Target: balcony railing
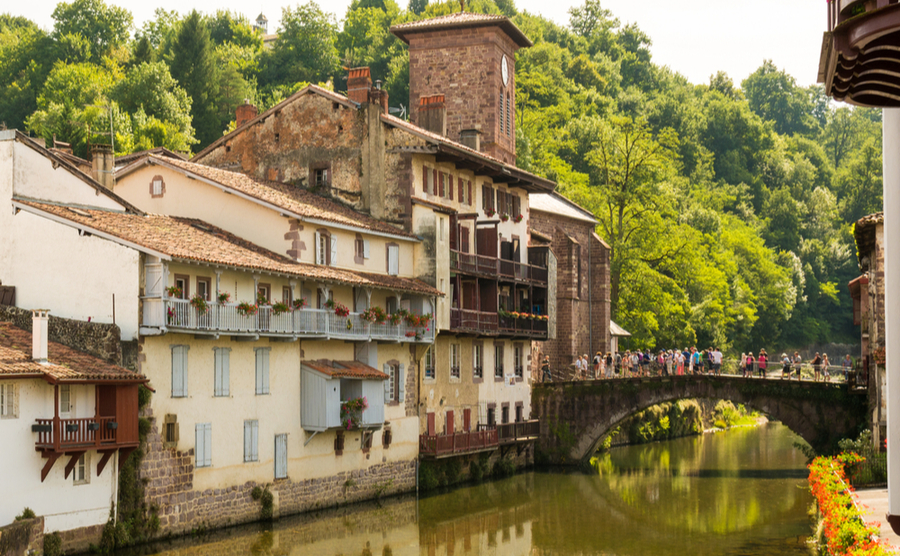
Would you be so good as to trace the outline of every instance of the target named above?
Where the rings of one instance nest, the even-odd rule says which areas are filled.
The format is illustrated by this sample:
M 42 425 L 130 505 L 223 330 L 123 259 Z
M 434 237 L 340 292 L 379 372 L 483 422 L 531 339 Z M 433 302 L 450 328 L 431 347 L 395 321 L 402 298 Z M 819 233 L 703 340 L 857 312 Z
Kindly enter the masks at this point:
M 496 333 L 498 330 L 498 316 L 496 312 L 492 313 L 465 309 L 451 308 L 451 329 L 490 333 Z
M 548 334 L 548 322 L 543 320 L 524 318 L 524 319 L 508 317 L 499 317 L 499 329 L 500 333 L 522 335 L 532 337 L 546 337 Z
M 420 435 L 419 450 L 420 456 L 436 458 L 461 454 L 495 449 L 499 446 L 498 433 L 497 429 L 485 429 L 481 430 L 443 435 Z
M 32 431 L 39 433 L 35 447 L 42 449 L 51 449 L 59 451 L 71 448 L 95 448 L 116 445 L 117 429 L 117 424 L 114 417 L 99 417 L 94 418 L 60 419 L 37 419 Z
M 515 261 L 450 250 L 450 271 L 468 274 L 476 274 L 494 277 L 500 277 L 523 282 L 531 282 L 545 285 L 547 281 L 548 271 L 546 267 L 531 265 Z
M 237 304 L 209 303 L 206 313 L 201 313 L 187 300 L 172 298 L 145 298 L 144 303 L 143 326 L 185 331 L 234 334 L 254 334 L 286 337 L 309 336 L 362 341 L 421 342 L 429 343 L 433 342 L 434 324 L 423 327 L 412 326 L 403 321 L 396 325 L 388 323 L 373 323 L 363 319 L 360 313 L 350 313 L 345 317 L 338 316 L 332 309 L 296 309 L 277 314 L 271 306 L 260 306 L 255 314 L 247 315 L 239 311 Z
M 511 423 L 499 424 L 495 426 L 498 434 L 498 440 L 500 444 L 506 444 L 535 439 L 540 435 L 540 420 L 530 420 Z

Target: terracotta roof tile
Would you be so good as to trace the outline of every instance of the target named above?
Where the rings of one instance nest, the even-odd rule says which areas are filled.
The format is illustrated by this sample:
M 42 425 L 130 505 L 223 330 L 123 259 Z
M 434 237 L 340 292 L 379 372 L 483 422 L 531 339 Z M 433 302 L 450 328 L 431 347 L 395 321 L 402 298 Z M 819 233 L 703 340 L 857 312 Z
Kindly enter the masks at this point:
M 410 238 L 416 237 L 387 223 L 359 213 L 350 208 L 293 185 L 270 181 L 259 180 L 242 173 L 224 170 L 205 165 L 176 159 L 151 156 L 152 160 L 157 164 L 172 166 L 205 178 L 306 218 L 318 219 L 343 225 Z
M 13 375 L 18 376 L 40 378 L 48 378 L 52 381 L 122 381 L 147 382 L 147 378 L 139 374 L 119 366 L 111 364 L 99 358 L 67 347 L 56 342 L 48 342 L 48 364 L 35 363 L 32 359 L 32 334 L 18 328 L 7 322 L 0 322 L 0 377 Z
M 395 25 L 390 28 L 391 32 L 405 42 L 409 42 L 407 35 L 418 32 L 431 31 L 445 29 L 456 29 L 470 27 L 479 27 L 489 25 L 496 25 L 501 27 L 510 37 L 517 44 L 521 47 L 529 47 L 534 45 L 521 30 L 508 18 L 502 15 L 461 12 L 455 12 L 447 15 Z
M 384 380 L 389 378 L 388 375 L 374 368 L 359 362 L 353 361 L 316 360 L 314 361 L 305 361 L 301 364 L 320 373 L 336 378 L 348 378 L 367 379 Z
M 179 217 L 152 215 L 136 215 L 110 211 L 77 209 L 16 198 L 18 203 L 114 237 L 155 252 L 180 260 L 217 264 L 251 270 L 262 270 L 346 285 L 364 286 L 435 296 L 444 296 L 440 291 L 420 281 L 401 277 L 357 272 L 331 267 L 297 262 L 285 256 L 270 251 L 201 220 Z

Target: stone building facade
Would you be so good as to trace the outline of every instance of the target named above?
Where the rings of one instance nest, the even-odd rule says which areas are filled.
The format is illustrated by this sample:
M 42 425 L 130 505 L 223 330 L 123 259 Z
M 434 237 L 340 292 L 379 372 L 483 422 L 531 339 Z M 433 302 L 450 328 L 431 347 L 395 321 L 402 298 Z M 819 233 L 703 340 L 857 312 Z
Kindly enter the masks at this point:
M 559 194 L 531 195 L 531 236 L 533 245 L 549 245 L 556 259 L 556 321 L 555 336 L 544 342 L 535 342 L 540 355 L 549 355 L 554 378 L 570 378 L 575 357 L 587 354 L 590 361 L 598 351 L 605 355 L 610 349 L 610 301 L 609 278 L 610 248 L 594 231 L 597 224 L 592 214 Z M 532 370 L 536 380 L 540 380 L 537 364 Z

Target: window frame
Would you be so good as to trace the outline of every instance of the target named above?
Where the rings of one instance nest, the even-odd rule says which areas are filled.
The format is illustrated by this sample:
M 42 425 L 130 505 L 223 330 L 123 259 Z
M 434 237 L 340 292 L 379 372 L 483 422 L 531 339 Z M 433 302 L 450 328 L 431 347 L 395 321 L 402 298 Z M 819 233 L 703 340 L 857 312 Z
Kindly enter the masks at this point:
M 456 380 L 460 379 L 460 343 L 450 343 L 450 355 L 449 360 L 450 364 L 449 373 L 449 377 Z
M 17 419 L 19 416 L 19 392 L 18 383 L 14 382 L 3 381 L 0 385 L 0 419 Z
M 248 463 L 259 462 L 259 423 L 258 419 L 244 420 L 244 441 L 243 462 Z
M 73 398 L 72 385 L 68 384 L 59 384 L 59 415 L 70 417 L 75 411 L 75 402 Z
M 517 380 L 521 381 L 524 377 L 524 346 L 521 344 L 513 344 L 514 366 L 514 374 Z
M 83 452 L 78 459 L 73 469 L 73 485 L 85 485 L 90 484 L 91 475 L 90 458 L 90 452 Z
M 206 301 L 211 301 L 212 291 L 212 281 L 211 277 L 203 276 L 196 276 L 196 293 L 202 297 Z M 201 284 L 205 285 L 206 289 L 205 295 L 201 294 L 202 290 Z
M 504 359 L 505 355 L 504 350 L 504 344 L 500 343 L 495 343 L 494 348 L 494 375 L 495 381 L 502 381 L 504 378 Z
M 434 360 L 434 345 L 428 347 L 423 357 L 423 362 L 424 378 L 427 380 L 435 380 L 436 378 Z
M 475 342 L 473 345 L 473 381 L 477 381 L 479 382 L 483 380 L 484 362 L 483 344 L 479 342 Z
M 178 299 L 186 300 L 190 299 L 190 276 L 182 274 L 173 274 L 173 286 L 181 288 L 181 295 Z M 182 284 L 179 286 L 179 282 Z
M 386 273 L 390 276 L 399 276 L 399 271 L 400 261 L 399 244 L 392 242 L 386 244 Z M 392 252 L 395 255 L 392 261 Z

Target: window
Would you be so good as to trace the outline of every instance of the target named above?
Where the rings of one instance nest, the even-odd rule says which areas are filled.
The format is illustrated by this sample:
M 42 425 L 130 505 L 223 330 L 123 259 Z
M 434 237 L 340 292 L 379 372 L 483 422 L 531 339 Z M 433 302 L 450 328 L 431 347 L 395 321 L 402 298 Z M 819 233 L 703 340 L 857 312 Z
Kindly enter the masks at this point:
M 195 427 L 195 467 L 211 467 L 211 423 L 198 423 Z
M 500 214 L 509 214 L 508 199 L 508 193 L 497 190 L 497 209 Z
M 383 369 L 385 374 L 388 375 L 388 380 L 384 380 L 384 401 L 386 404 L 397 403 L 401 403 L 405 401 L 404 366 L 395 360 L 385 363 Z
M 255 348 L 256 385 L 255 390 L 256 395 L 265 395 L 270 393 L 269 386 L 269 356 L 271 348 Z
M 330 185 L 329 174 L 329 168 L 318 168 L 313 170 L 313 184 L 315 188 L 326 188 Z
M 512 216 L 515 217 L 521 214 L 521 199 L 518 195 L 514 193 L 510 193 L 511 213 Z
M 71 391 L 71 385 L 65 384 L 59 386 L 59 406 L 60 404 L 59 412 L 63 415 L 70 415 L 74 410 L 74 402 Z
M 423 192 L 426 194 L 432 195 L 436 194 L 435 184 L 436 180 L 436 170 L 423 166 Z
M 433 347 L 429 347 L 426 351 L 424 358 L 424 370 L 426 379 L 435 379 L 435 372 L 433 351 Z
M 512 118 L 511 107 L 511 97 L 508 91 L 506 95 L 505 102 L 506 122 L 505 133 L 508 137 L 511 136 L 511 122 Z
M 258 420 L 244 420 L 244 462 L 257 462 L 259 458 L 258 453 Z
M 190 281 L 188 276 L 176 274 L 174 277 L 174 283 L 175 287 L 179 289 L 181 293 L 177 298 L 184 299 L 189 299 L 189 285 Z
M 17 384 L 13 383 L 0 383 L 0 418 L 18 418 L 18 393 Z
M 230 348 L 213 348 L 214 352 L 214 396 L 221 397 L 229 396 L 229 384 Z
M 508 402 L 504 402 L 501 408 L 501 423 L 504 424 L 509 423 L 509 415 L 510 415 Z
M 504 368 L 503 364 L 504 356 L 504 348 L 502 344 L 499 344 L 495 345 L 495 349 L 494 374 L 495 378 L 503 378 L 504 374 Z
M 203 299 L 207 301 L 211 301 L 211 278 L 207 277 L 197 277 L 197 294 Z
M 473 344 L 473 378 L 479 379 L 483 378 L 483 346 L 480 344 Z
M 482 185 L 482 207 L 485 212 L 495 209 L 494 196 L 494 192 L 493 188 L 487 185 Z
M 387 271 L 388 275 L 395 276 L 399 275 L 399 246 L 395 244 L 387 244 Z
M 161 175 L 155 175 L 151 181 L 150 186 L 150 193 L 152 198 L 156 198 L 163 197 L 165 193 L 166 188 L 164 180 Z
M 327 230 L 321 229 L 315 232 L 316 248 L 316 261 L 318 265 L 334 266 L 336 263 L 336 238 L 330 234 Z
M 261 283 L 257 285 L 257 301 L 261 298 L 265 300 L 266 304 L 271 303 L 271 284 L 266 284 Z
M 505 119 L 506 115 L 505 110 L 504 96 L 502 91 L 499 96 L 499 135 L 504 133 L 505 125 Z
M 177 420 L 177 415 L 171 414 L 166 414 L 164 418 L 164 444 L 166 448 L 176 448 L 179 440 L 179 428 Z
M 181 345 L 179 346 L 172 346 L 172 398 L 188 397 L 188 361 L 187 354 L 189 347 Z
M 283 286 L 282 291 L 282 302 L 290 306 L 292 302 L 292 288 L 289 286 Z
M 514 345 L 514 370 L 516 378 L 523 378 L 523 349 L 522 345 Z
M 279 434 L 275 436 L 275 464 L 274 479 L 280 479 L 287 478 L 287 434 Z
M 357 237 L 355 241 L 355 245 L 354 262 L 358 264 L 363 264 L 366 259 L 369 259 L 370 255 L 370 245 L 368 240 L 364 239 L 357 234 Z
M 90 460 L 89 453 L 85 452 L 78 459 L 73 471 L 73 482 L 75 485 L 88 484 L 90 483 Z
M 460 378 L 460 345 L 455 343 L 450 345 L 450 377 L 458 379 Z

